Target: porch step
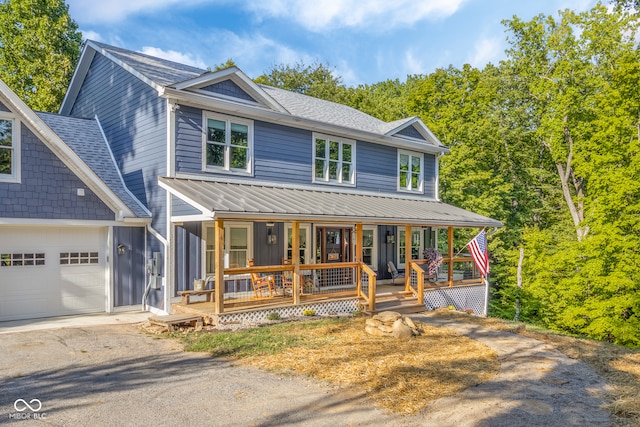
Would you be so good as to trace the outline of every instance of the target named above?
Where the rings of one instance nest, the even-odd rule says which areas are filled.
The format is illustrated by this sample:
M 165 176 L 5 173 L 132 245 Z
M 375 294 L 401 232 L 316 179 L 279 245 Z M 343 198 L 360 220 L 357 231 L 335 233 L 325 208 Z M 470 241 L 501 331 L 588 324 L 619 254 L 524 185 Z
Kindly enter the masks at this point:
M 425 311 L 425 305 L 417 303 L 417 298 L 409 292 L 401 292 L 397 293 L 381 294 L 376 295 L 376 310 L 370 311 L 365 307 L 365 313 L 373 315 L 385 311 L 394 311 L 403 314 L 407 314 L 423 312 Z
M 173 314 L 169 315 L 159 315 L 153 316 L 148 318 L 148 321 L 152 324 L 166 327 L 169 331 L 173 330 L 175 326 L 180 325 L 189 324 L 194 327 L 202 327 L 203 323 L 203 317 L 201 316 L 189 314 Z

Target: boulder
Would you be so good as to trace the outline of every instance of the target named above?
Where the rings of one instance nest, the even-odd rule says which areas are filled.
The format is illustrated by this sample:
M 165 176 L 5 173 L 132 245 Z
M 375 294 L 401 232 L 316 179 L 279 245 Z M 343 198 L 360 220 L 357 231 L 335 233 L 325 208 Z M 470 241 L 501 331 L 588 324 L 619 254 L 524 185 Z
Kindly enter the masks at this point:
M 371 335 L 386 337 L 394 337 L 400 339 L 407 339 L 420 334 L 419 330 L 412 320 L 396 312 L 386 311 L 378 314 L 365 321 L 365 331 Z

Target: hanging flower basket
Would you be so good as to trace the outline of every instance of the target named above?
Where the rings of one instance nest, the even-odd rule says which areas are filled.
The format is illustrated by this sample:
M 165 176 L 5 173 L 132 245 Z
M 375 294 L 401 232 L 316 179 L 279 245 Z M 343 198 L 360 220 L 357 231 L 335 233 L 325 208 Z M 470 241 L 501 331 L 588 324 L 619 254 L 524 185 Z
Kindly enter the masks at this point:
M 434 248 L 429 248 L 424 250 L 423 255 L 424 259 L 428 261 L 427 265 L 428 267 L 428 275 L 435 275 L 439 266 L 442 264 L 443 258 L 441 254 Z

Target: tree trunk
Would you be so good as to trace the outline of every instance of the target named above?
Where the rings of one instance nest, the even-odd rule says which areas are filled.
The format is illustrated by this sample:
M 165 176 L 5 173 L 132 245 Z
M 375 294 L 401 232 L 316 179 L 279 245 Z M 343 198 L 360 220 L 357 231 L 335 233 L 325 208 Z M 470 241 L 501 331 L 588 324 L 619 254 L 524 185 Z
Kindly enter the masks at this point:
M 516 301 L 515 316 L 514 320 L 519 322 L 520 318 L 520 300 L 519 296 L 522 288 L 522 266 L 524 258 L 524 248 L 521 247 L 519 250 L 520 254 L 517 269 L 517 285 L 518 289 L 516 295 Z

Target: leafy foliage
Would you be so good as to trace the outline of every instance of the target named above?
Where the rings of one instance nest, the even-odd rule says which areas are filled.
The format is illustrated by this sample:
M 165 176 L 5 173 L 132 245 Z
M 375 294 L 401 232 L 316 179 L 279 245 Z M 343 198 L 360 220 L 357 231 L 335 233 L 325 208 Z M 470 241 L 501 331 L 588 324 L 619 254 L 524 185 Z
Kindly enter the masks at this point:
M 82 38 L 77 25 L 69 16 L 68 7 L 63 0 L 6 0 L 0 3 L 0 78 L 22 99 L 33 109 L 51 112 L 59 109 L 79 55 Z

